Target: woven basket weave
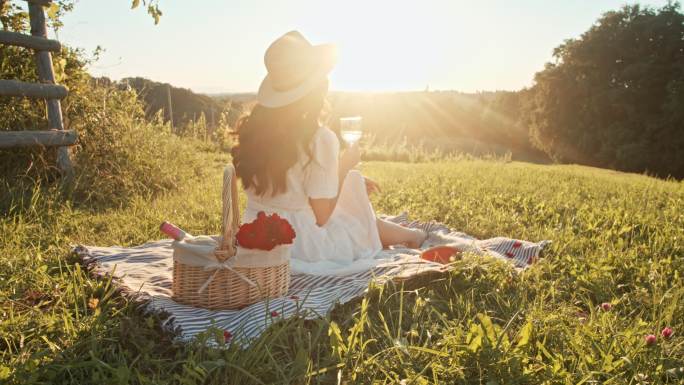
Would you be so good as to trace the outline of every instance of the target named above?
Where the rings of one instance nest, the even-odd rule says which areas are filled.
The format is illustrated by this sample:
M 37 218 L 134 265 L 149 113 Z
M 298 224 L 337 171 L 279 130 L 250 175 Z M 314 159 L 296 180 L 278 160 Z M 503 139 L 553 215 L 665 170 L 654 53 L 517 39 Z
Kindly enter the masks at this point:
M 176 248 L 174 252 L 172 298 L 177 302 L 193 306 L 216 310 L 228 310 L 239 309 L 267 298 L 283 296 L 288 292 L 290 277 L 289 259 L 284 259 L 276 264 L 254 267 L 255 261 L 250 261 L 250 267 L 241 267 L 239 263 L 233 264 L 237 250 L 235 238 L 240 223 L 237 184 L 234 167 L 229 164 L 224 170 L 223 191 L 222 195 L 223 205 L 222 217 L 223 221 L 222 237 L 218 239 L 218 245 L 211 255 L 205 256 L 214 260 L 213 264 L 231 266 L 227 268 L 209 268 L 201 266 L 193 266 L 179 261 L 176 257 Z

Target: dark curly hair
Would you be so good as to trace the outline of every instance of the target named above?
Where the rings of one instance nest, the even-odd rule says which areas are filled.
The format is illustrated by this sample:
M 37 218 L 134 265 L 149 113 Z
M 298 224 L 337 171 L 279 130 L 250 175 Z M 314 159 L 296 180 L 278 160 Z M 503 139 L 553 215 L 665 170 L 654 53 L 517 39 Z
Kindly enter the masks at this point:
M 310 141 L 320 125 L 320 120 L 328 89 L 328 81 L 326 80 L 305 97 L 287 106 L 276 108 L 268 108 L 259 104 L 255 105 L 250 114 L 241 118 L 236 124 L 237 144 L 232 148 L 231 152 L 236 172 L 245 189 L 254 188 L 257 195 L 275 195 L 287 191 L 286 172 L 297 163 L 302 152 L 311 159 Z

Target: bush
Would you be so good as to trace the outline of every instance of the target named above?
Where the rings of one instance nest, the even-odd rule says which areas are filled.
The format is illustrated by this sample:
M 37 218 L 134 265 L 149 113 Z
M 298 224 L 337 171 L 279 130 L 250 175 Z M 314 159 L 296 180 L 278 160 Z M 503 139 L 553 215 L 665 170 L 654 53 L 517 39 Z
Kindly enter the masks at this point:
M 174 188 L 180 180 L 201 171 L 197 146 L 209 149 L 213 146 L 188 138 L 181 139 L 171 134 L 168 126 L 158 121 L 149 122 L 145 118 L 144 109 L 135 92 L 118 88 L 110 83 L 96 82 L 85 72 L 89 62 L 82 51 L 65 48 L 53 58 L 57 81 L 69 87 L 69 95 L 62 103 L 65 127 L 76 130 L 79 135 L 78 144 L 70 149 L 75 170 L 75 183 L 68 194 L 78 203 L 120 205 L 137 196 L 148 196 Z M 0 150 L 0 190 L 4 192 L 0 199 L 0 208 L 6 208 L 17 194 L 29 194 L 38 186 L 45 188 L 58 185 L 59 175 L 54 165 L 56 151 L 52 149 L 31 148 Z M 2 97 L 0 101 L 0 130 L 41 129 L 48 128 L 43 101 Z M 21 48 L 2 46 L 0 52 L 0 78 L 36 81 L 35 63 L 31 52 Z M 5 4 L 0 13 L 5 26 L 21 32 L 27 32 L 26 14 L 16 7 Z
M 88 95 L 82 99 L 85 103 L 79 108 L 82 113 L 71 125 L 79 132 L 79 144 L 74 152 L 74 159 L 77 172 L 75 198 L 81 201 L 107 202 L 117 204 L 125 202 L 133 196 L 147 196 L 175 188 L 179 181 L 201 171 L 199 158 L 197 156 L 199 142 L 193 139 L 179 137 L 170 133 L 170 127 L 157 122 L 149 122 L 145 120 L 142 107 L 133 91 L 120 91 L 113 88 L 93 87 L 88 90 Z M 102 103 L 93 102 L 101 99 Z

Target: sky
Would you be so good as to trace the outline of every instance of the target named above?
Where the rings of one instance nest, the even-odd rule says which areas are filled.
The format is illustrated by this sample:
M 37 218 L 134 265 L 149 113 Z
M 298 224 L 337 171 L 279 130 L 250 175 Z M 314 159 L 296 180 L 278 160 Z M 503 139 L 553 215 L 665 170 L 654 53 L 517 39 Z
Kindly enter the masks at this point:
M 286 1 L 246 0 L 160 0 L 159 5 L 164 15 L 157 26 L 143 8 L 130 10 L 131 0 L 79 0 L 72 12 L 63 18 L 64 26 L 56 36 L 64 43 L 92 53 L 98 45 L 105 50 L 98 61 L 90 66 L 91 74 L 116 78 L 139 76 L 204 93 L 237 92 L 255 92 L 266 72 L 263 62 L 264 51 L 273 40 L 291 30 L 299 30 L 314 44 L 331 42 L 338 45 L 339 55 L 338 64 L 331 74 L 331 89 L 342 91 L 402 91 L 430 89 L 470 92 L 490 90 L 517 90 L 532 84 L 534 74 L 552 59 L 552 50 L 566 39 L 577 37 L 589 28 L 603 12 L 621 7 L 626 1 L 604 0 L 491 0 L 475 1 L 453 0 L 290 0 Z M 640 2 L 657 7 L 666 4 L 664 0 Z

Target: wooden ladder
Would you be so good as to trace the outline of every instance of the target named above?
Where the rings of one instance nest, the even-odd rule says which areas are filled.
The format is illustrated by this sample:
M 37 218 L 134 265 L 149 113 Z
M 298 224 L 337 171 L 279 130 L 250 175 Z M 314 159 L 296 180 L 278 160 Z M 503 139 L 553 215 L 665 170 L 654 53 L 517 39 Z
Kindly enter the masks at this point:
M 67 147 L 76 143 L 77 135 L 74 130 L 64 130 L 60 100 L 66 97 L 68 92 L 65 86 L 55 84 L 55 79 L 52 62 L 51 52 L 58 52 L 62 49 L 59 41 L 48 39 L 44 8 L 51 5 L 52 0 L 28 0 L 31 36 L 14 32 L 0 31 L 0 44 L 19 46 L 35 50 L 37 73 L 40 83 L 34 83 L 15 80 L 0 80 L 0 96 L 23 97 L 38 99 L 45 99 L 47 112 L 48 130 L 38 131 L 0 131 L 0 149 L 5 148 L 39 146 L 48 147 L 57 146 L 57 165 L 65 180 L 70 181 L 73 176 L 73 168 Z

